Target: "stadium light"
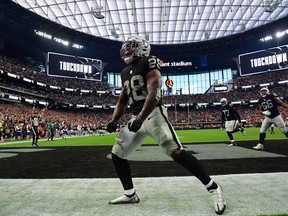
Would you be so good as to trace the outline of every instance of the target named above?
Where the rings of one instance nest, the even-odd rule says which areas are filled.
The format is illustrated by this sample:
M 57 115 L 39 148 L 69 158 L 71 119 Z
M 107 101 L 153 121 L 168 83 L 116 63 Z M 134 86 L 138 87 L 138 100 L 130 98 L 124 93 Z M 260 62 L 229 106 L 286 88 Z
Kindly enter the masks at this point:
M 24 79 L 22 80 L 30 83 L 34 83 L 34 81 L 30 79 L 26 78 L 22 78 Z
M 46 84 L 45 83 L 37 82 L 35 83 L 38 85 L 44 87 L 46 87 Z
M 271 84 L 269 83 L 262 83 L 264 84 L 259 84 L 260 87 L 267 87 Z
M 278 84 L 284 84 L 288 83 L 288 80 L 283 80 L 285 81 L 279 81 Z

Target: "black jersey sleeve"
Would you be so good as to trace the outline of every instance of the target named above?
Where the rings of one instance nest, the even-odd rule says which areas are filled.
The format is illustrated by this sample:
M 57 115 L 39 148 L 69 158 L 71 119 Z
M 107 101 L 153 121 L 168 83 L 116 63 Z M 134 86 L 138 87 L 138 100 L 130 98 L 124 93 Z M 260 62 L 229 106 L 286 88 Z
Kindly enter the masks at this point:
M 149 56 L 147 57 L 142 59 L 140 63 L 139 62 L 140 67 L 138 67 L 142 69 L 142 75 L 144 76 L 149 72 L 154 69 L 157 69 L 161 72 L 160 60 L 157 57 L 153 56 Z

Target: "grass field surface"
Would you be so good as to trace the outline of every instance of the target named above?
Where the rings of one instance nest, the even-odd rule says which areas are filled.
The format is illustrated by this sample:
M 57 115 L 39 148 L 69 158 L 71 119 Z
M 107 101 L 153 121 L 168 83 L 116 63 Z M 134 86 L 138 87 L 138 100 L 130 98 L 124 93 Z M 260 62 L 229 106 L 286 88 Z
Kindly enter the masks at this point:
M 39 140 L 39 146 L 43 147 L 58 146 L 83 146 L 106 145 L 112 145 L 114 144 L 117 133 L 110 134 L 106 134 L 103 136 L 96 135 L 92 136 L 70 137 L 66 139 L 57 139 L 57 138 L 53 141 L 47 141 L 47 139 L 43 138 Z M 182 143 L 188 143 L 209 142 L 207 143 L 216 142 L 229 142 L 229 139 L 225 130 L 215 129 L 202 129 L 198 130 L 178 130 L 176 131 Z M 233 134 L 235 141 L 255 140 L 256 145 L 258 140 L 259 134 L 259 128 L 246 128 L 246 135 L 244 136 L 239 132 Z M 31 141 L 22 141 L 8 140 L 8 141 L 0 143 L 0 147 L 31 147 Z M 286 137 L 276 127 L 275 134 L 271 134 L 267 132 L 266 140 L 270 140 L 285 139 Z M 152 138 L 148 137 L 143 144 L 155 144 L 155 142 Z

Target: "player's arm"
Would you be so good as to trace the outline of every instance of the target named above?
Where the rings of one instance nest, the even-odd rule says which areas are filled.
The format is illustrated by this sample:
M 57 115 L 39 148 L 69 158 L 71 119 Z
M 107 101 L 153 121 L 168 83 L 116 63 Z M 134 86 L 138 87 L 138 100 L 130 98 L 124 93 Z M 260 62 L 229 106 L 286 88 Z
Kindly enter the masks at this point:
M 288 108 L 288 104 L 284 103 L 283 101 L 278 98 L 274 98 L 275 103 L 276 102 L 281 106 L 285 108 Z
M 117 122 L 125 112 L 127 108 L 128 100 L 128 96 L 125 92 L 123 88 L 123 86 L 117 103 L 112 116 L 112 122 Z
M 146 75 L 147 85 L 147 96 L 145 102 L 141 111 L 138 115 L 138 118 L 142 123 L 154 109 L 157 105 L 159 101 L 161 98 L 161 87 L 162 83 L 161 76 L 161 72 L 157 69 L 153 69 Z
M 235 115 L 238 121 L 241 123 L 241 118 L 239 112 L 234 108 L 233 107 L 235 114 Z
M 259 111 L 263 112 L 261 111 L 263 111 L 263 107 L 259 104 Z

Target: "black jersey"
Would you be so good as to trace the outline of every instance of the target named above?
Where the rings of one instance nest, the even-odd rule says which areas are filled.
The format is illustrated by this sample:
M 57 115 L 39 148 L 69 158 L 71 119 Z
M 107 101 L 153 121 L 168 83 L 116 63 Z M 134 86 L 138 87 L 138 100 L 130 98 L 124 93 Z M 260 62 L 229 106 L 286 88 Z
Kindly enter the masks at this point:
M 222 107 L 222 119 L 221 117 L 222 125 L 225 121 L 238 120 L 240 123 L 241 119 L 240 116 L 236 109 L 230 104 L 228 104 Z
M 158 58 L 154 56 L 147 56 L 149 57 L 142 58 L 135 68 L 133 68 L 129 66 L 123 69 L 121 73 L 122 85 L 125 92 L 128 96 L 129 100 L 128 104 L 130 105 L 131 112 L 136 115 L 140 112 L 143 106 L 146 99 L 147 93 L 147 85 L 146 74 L 150 72 L 150 71 L 154 69 L 158 69 L 161 73 L 160 64 L 160 62 Z M 161 103 L 161 99 L 158 104 L 158 107 Z
M 277 107 L 279 105 L 274 99 L 279 97 L 274 93 L 273 94 L 269 94 L 264 97 L 261 97 L 258 101 L 258 102 L 261 107 L 263 111 L 269 110 L 271 113 L 272 114 L 266 117 L 273 118 L 279 115 L 280 114 Z

